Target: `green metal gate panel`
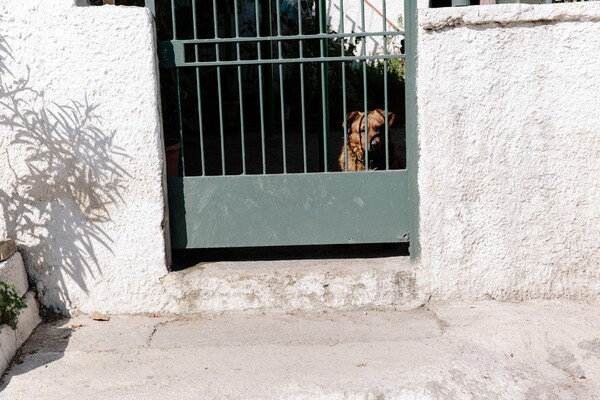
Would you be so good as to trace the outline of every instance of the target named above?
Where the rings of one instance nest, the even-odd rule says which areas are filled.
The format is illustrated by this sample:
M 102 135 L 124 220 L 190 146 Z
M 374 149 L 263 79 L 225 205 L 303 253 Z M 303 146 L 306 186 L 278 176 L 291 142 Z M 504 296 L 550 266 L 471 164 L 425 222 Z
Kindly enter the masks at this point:
M 393 172 L 387 171 L 375 174 L 335 174 L 236 176 L 224 180 L 218 177 L 198 178 L 171 178 L 168 183 L 171 217 L 176 222 L 172 224 L 172 244 L 174 248 L 242 247 L 272 245 L 311 245 L 316 244 L 408 242 L 409 223 L 408 215 L 405 211 L 407 206 L 407 175 L 405 171 Z
M 407 42 L 407 55 L 414 56 L 415 37 L 398 30 L 386 15 L 386 0 L 380 0 L 379 9 L 370 1 L 361 0 L 360 20 L 350 33 L 345 25 L 344 0 L 331 1 L 340 11 L 342 24 L 334 28 L 327 24 L 327 0 L 147 0 L 146 4 L 154 12 L 157 23 L 165 136 L 178 142 L 180 168 L 168 177 L 169 213 L 172 247 L 176 249 L 362 243 L 396 243 L 409 241 L 409 233 L 415 226 L 416 143 L 414 133 L 415 95 L 408 92 L 404 106 L 404 83 L 399 77 L 404 66 L 404 54 L 399 50 L 400 38 Z M 365 10 L 368 6 L 382 18 L 378 28 L 366 29 Z M 412 20 L 416 15 L 416 2 L 405 1 L 405 16 Z M 377 54 L 367 53 L 366 41 L 376 41 L 382 48 Z M 375 163 L 375 157 L 383 157 L 371 135 L 383 144 L 384 162 Z M 353 171 L 348 162 L 349 157 L 364 166 L 364 171 Z M 406 61 L 406 74 L 414 74 L 413 58 Z M 414 92 L 414 76 L 406 76 L 406 86 Z M 406 114 L 406 131 L 396 122 Z M 412 21 L 406 27 L 414 32 Z M 362 152 L 355 145 L 359 139 Z

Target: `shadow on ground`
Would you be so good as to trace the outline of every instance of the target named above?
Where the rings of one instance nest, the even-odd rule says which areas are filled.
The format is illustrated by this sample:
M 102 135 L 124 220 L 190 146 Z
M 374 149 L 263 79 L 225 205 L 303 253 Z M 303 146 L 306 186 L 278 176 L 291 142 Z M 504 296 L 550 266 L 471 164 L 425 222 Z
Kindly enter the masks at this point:
M 71 336 L 75 329 L 70 326 L 63 326 L 69 319 L 60 319 L 55 321 L 41 324 L 34 331 L 30 337 L 18 351 L 11 364 L 0 380 L 0 393 L 8 387 L 13 377 L 27 373 L 36 369 L 46 367 L 51 363 L 63 357 Z

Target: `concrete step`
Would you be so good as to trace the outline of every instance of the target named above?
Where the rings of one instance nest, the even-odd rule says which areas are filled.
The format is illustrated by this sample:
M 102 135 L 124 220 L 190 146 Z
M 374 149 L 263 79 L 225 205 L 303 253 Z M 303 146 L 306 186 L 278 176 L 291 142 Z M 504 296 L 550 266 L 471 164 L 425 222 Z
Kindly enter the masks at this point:
M 0 375 L 2 375 L 9 365 L 18 350 L 31 334 L 41 321 L 38 305 L 35 296 L 35 292 L 27 292 L 23 299 L 28 308 L 23 309 L 19 315 L 18 319 L 17 330 L 14 330 L 7 325 L 0 325 Z
M 408 257 L 388 257 L 386 258 L 357 259 L 227 262 L 202 263 L 182 271 L 170 273 L 162 281 L 165 291 L 177 305 L 173 308 L 179 313 L 188 314 L 206 312 L 257 310 L 272 310 L 281 311 L 334 309 L 340 310 L 401 309 L 415 309 L 425 300 L 418 298 L 414 268 Z
M 21 254 L 15 251 L 9 258 L 4 261 L 0 262 L 0 281 L 6 282 L 15 285 L 17 292 L 28 306 L 20 312 L 18 319 L 17 329 L 15 330 L 4 324 L 0 324 L 0 376 L 8 367 L 12 359 L 20 347 L 30 335 L 34 329 L 41 321 L 38 305 L 33 291 L 28 291 L 29 286 L 26 272 Z

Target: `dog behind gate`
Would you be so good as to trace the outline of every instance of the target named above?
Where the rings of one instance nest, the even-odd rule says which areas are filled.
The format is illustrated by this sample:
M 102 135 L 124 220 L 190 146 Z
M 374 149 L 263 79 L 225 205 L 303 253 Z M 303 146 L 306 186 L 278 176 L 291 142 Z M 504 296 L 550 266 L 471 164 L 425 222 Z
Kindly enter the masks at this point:
M 346 149 L 342 146 L 341 153 L 338 160 L 341 171 L 363 171 L 366 169 L 365 162 L 365 142 L 368 153 L 369 170 L 386 170 L 386 147 L 387 145 L 389 160 L 389 169 L 400 169 L 400 161 L 397 154 L 396 147 L 390 135 L 388 133 L 388 141 L 386 144 L 385 131 L 385 110 L 377 109 L 369 112 L 366 119 L 364 112 L 354 111 L 348 113 L 346 117 L 347 141 Z M 388 125 L 391 126 L 395 117 L 394 113 L 388 112 Z M 368 132 L 365 137 L 365 119 L 368 126 Z M 348 166 L 346 170 L 346 153 Z

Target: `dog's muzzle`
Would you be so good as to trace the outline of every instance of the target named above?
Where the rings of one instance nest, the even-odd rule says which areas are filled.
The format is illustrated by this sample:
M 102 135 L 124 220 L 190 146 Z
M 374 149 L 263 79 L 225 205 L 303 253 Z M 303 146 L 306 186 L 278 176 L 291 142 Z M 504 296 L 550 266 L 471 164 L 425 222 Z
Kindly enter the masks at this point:
M 375 152 L 379 150 L 380 142 L 378 139 L 373 139 L 370 143 L 370 151 Z

